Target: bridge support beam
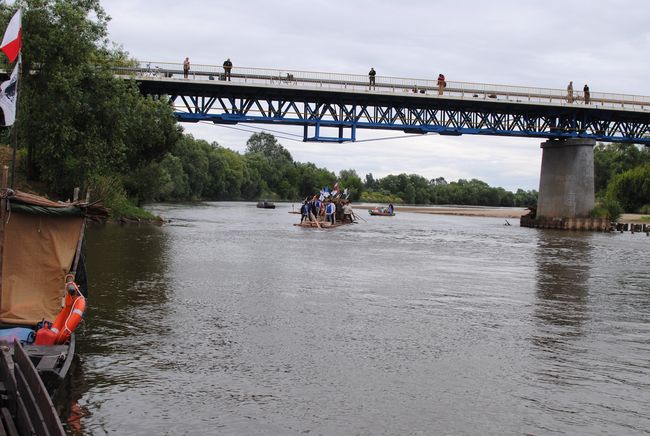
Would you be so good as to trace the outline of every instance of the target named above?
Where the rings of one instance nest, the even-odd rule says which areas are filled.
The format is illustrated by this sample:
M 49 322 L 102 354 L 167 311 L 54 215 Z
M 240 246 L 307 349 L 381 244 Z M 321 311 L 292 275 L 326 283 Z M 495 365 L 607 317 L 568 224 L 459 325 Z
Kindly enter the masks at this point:
M 593 149 L 596 141 L 592 139 L 561 139 L 544 141 L 541 145 L 542 150 L 542 159 L 537 212 L 537 217 L 554 218 L 564 218 L 587 217 L 595 204 L 594 181 L 594 166 Z

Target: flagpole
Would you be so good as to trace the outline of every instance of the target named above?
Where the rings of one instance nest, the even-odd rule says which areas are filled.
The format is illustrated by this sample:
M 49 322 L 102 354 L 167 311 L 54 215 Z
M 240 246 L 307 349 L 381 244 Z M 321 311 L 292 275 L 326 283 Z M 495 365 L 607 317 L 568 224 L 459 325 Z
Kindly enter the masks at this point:
M 19 53 L 18 58 L 18 72 L 16 82 L 16 94 L 15 113 L 14 122 L 11 127 L 12 153 L 12 166 L 10 182 L 10 188 L 13 189 L 15 188 L 14 184 L 15 180 L 16 165 L 17 145 L 17 135 L 16 120 L 18 119 L 19 91 L 21 83 L 22 69 L 22 55 L 23 54 Z

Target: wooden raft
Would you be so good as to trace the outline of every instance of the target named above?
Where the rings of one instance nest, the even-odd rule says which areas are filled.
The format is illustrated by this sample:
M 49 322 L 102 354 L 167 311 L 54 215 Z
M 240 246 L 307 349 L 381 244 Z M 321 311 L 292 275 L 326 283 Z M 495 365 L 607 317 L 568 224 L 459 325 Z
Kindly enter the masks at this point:
M 65 432 L 48 393 L 35 367 L 19 342 L 17 340 L 12 344 L 0 342 L 0 435 L 49 435 L 64 436 Z
M 305 221 L 302 223 L 295 223 L 294 226 L 302 227 L 307 228 L 317 228 L 328 229 L 335 228 L 349 224 L 351 223 L 347 222 L 345 223 L 337 221 L 334 225 L 333 225 L 327 222 L 318 222 L 318 226 L 315 221 Z

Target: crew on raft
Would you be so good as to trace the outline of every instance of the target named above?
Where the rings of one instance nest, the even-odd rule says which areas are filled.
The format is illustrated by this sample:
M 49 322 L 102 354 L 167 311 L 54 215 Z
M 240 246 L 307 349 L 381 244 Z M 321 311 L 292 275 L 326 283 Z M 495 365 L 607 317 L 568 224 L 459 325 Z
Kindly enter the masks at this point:
M 306 221 L 313 222 L 318 221 L 320 222 L 325 221 L 333 225 L 338 222 L 343 223 L 352 223 L 354 220 L 354 212 L 350 200 L 343 198 L 326 199 L 321 201 L 319 195 L 314 195 L 312 198 L 304 200 L 301 206 L 301 224 Z

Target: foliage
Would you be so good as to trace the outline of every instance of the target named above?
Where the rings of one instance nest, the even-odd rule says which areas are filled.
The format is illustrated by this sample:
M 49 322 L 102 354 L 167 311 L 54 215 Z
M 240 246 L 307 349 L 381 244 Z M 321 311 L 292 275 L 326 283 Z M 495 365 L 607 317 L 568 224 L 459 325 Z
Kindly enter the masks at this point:
M 598 144 L 594 149 L 594 168 L 595 190 L 598 197 L 604 196 L 608 185 L 615 176 L 643 164 L 650 162 L 650 147 L 640 147 L 634 144 Z
M 618 201 L 622 207 L 627 212 L 635 212 L 645 205 L 650 197 L 650 162 L 617 175 L 612 179 L 607 188 L 606 194 L 606 198 Z
M 403 204 L 403 200 L 399 197 L 394 195 L 384 194 L 380 192 L 370 191 L 364 191 L 359 199 L 363 202 L 370 203 L 386 203 Z
M 19 85 L 19 110 L 16 124 L 19 146 L 27 149 L 26 167 L 30 180 L 44 182 L 50 195 L 67 198 L 74 187 L 86 188 L 100 180 L 109 180 L 122 195 L 114 195 L 103 198 L 109 207 L 115 208 L 111 201 L 120 202 L 132 198 L 139 202 L 152 195 L 149 177 L 159 172 L 156 166 L 180 137 L 181 131 L 174 120 L 170 106 L 165 101 L 142 97 L 135 84 L 115 78 L 109 67 L 114 64 L 128 64 L 127 54 L 118 48 L 109 48 L 106 37 L 108 18 L 98 0 L 21 0 L 16 5 L 23 8 L 23 70 L 31 73 L 22 75 Z M 13 8 L 0 6 L 0 17 L 5 23 L 13 13 Z
M 361 196 L 363 189 L 363 183 L 358 175 L 354 169 L 350 169 L 346 170 L 342 170 L 340 171 L 338 179 L 341 189 L 348 189 L 349 197 L 350 201 L 358 201 Z
M 603 218 L 607 217 L 611 221 L 618 221 L 623 211 L 622 207 L 616 200 L 605 198 L 597 203 L 596 207 L 590 212 L 590 217 L 599 217 Z

